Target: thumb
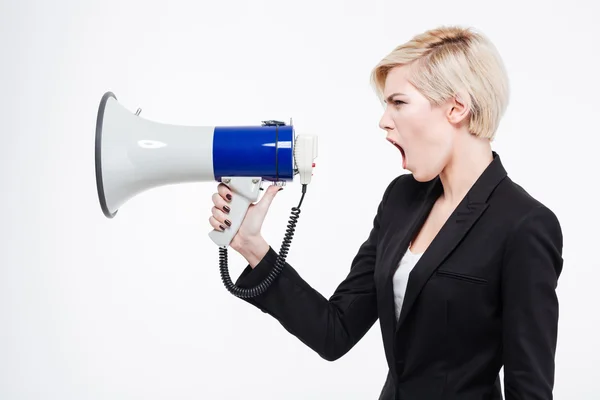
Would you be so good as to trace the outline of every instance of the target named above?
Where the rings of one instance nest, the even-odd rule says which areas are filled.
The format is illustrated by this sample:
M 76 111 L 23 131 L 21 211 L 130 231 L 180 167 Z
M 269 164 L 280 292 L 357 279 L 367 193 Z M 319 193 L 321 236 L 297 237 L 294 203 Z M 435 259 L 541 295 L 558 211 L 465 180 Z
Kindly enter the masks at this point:
M 258 205 L 264 212 L 268 211 L 269 208 L 273 200 L 279 191 L 283 189 L 276 185 L 271 185 L 265 192 L 265 193 L 262 198 L 258 203 Z

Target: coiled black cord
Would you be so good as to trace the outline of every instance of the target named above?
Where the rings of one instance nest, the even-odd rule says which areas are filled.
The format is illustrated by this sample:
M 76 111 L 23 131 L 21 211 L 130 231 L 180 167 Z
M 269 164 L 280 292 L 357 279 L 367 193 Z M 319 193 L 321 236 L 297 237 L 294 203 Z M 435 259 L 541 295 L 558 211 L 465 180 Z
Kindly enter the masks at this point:
M 228 291 L 234 295 L 241 298 L 248 298 L 255 297 L 265 292 L 275 279 L 281 272 L 285 266 L 285 262 L 300 214 L 300 210 L 306 191 L 306 184 L 302 184 L 302 195 L 299 203 L 297 207 L 293 207 L 281 247 L 275 265 L 266 278 L 259 284 L 251 288 L 242 288 L 235 285 L 231 280 L 228 269 L 228 251 L 227 247 L 219 247 L 219 261 L 221 278 Z

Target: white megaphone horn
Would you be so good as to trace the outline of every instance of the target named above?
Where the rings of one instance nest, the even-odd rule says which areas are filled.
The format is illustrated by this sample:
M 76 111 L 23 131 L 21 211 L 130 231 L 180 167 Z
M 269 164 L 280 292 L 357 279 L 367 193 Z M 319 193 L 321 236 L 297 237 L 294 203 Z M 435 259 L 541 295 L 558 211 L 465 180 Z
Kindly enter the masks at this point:
M 106 92 L 101 99 L 97 115 L 95 139 L 95 165 L 97 190 L 101 209 L 106 217 L 113 218 L 124 204 L 135 195 L 152 188 L 171 184 L 191 182 L 221 182 L 227 185 L 234 195 L 231 201 L 229 219 L 232 224 L 223 231 L 213 230 L 208 235 L 219 247 L 222 277 L 228 289 L 238 297 L 253 297 L 263 292 L 282 269 L 293 231 L 293 225 L 284 241 L 275 268 L 262 284 L 250 289 L 236 287 L 232 284 L 227 271 L 227 248 L 238 230 L 250 205 L 258 199 L 262 182 L 270 180 L 274 184 L 283 184 L 287 181 L 293 181 L 295 175 L 300 175 L 303 199 L 307 184 L 311 181 L 314 160 L 317 156 L 317 135 L 294 135 L 294 127 L 278 121 L 266 121 L 256 126 L 182 126 L 154 122 L 140 117 L 139 111 L 132 113 L 120 104 L 112 92 Z M 290 223 L 296 225 L 300 205 L 294 208 Z

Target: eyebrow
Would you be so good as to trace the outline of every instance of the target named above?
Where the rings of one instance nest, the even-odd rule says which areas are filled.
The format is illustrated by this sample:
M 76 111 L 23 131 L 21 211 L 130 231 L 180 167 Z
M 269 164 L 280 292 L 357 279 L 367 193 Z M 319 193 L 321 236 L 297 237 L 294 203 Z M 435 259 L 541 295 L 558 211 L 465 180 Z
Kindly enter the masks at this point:
M 393 93 L 388 96 L 386 100 L 387 102 L 391 102 L 394 96 L 401 95 L 405 95 L 404 93 L 396 92 L 397 93 Z

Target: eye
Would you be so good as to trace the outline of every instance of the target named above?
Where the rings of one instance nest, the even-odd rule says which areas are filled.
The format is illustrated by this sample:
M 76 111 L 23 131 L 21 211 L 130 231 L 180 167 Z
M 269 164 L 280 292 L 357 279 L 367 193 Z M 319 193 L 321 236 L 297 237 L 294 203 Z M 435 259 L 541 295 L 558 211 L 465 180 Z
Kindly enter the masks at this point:
M 403 101 L 399 100 L 395 100 L 393 101 L 394 105 L 400 106 L 398 105 L 407 104 Z

